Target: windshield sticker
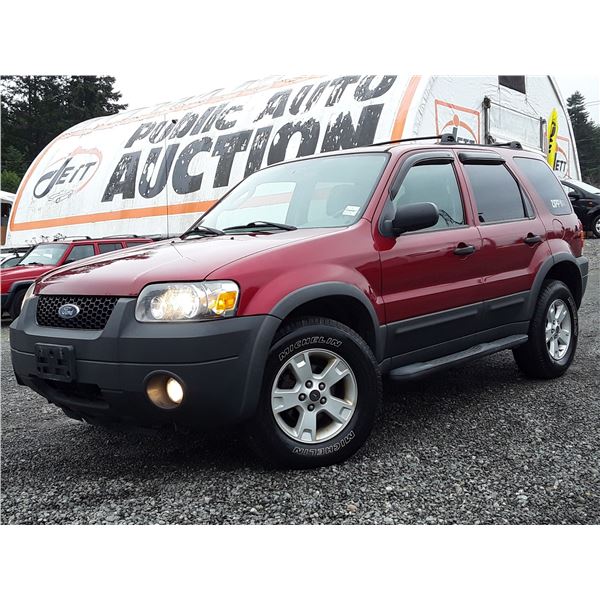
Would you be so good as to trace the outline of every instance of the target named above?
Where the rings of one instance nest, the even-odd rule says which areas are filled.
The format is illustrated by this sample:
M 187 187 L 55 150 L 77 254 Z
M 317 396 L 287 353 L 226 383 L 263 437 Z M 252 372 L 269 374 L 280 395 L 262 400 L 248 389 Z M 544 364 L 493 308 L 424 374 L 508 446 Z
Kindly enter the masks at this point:
M 348 205 L 344 210 L 342 214 L 344 215 L 342 216 L 356 216 L 356 215 L 360 209 L 360 207 L 358 206 Z

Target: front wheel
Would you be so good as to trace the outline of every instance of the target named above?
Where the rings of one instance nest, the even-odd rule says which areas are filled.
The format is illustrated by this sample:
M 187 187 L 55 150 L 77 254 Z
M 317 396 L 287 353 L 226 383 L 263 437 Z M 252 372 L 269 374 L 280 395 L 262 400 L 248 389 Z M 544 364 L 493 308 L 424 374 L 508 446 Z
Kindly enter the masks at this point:
M 256 415 L 248 424 L 247 431 L 252 446 L 264 460 L 282 466 L 297 468 L 308 468 L 330 465 L 344 460 L 356 452 L 366 440 L 372 428 L 382 393 L 379 367 L 368 345 L 358 334 L 341 323 L 328 319 L 313 317 L 292 322 L 284 328 L 271 349 L 267 362 L 259 406 Z
M 577 307 L 569 289 L 562 281 L 548 280 L 544 285 L 538 299 L 529 330 L 529 339 L 527 343 L 513 350 L 513 354 L 519 368 L 528 376 L 545 379 L 555 378 L 564 374 L 573 360 L 577 344 L 578 332 L 578 322 Z
M 13 321 L 20 315 L 22 304 L 27 290 L 26 288 L 18 291 L 14 294 L 10 308 L 9 312 L 10 316 L 10 320 Z

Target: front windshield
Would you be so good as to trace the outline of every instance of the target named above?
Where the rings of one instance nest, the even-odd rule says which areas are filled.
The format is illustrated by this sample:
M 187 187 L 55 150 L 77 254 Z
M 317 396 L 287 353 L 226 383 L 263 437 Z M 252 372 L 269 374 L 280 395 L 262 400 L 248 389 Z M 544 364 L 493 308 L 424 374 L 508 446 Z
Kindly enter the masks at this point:
M 68 247 L 68 244 L 52 243 L 50 244 L 40 244 L 35 247 L 23 258 L 19 264 L 19 266 L 26 265 L 56 265 L 59 261 Z
M 580 181 L 579 180 L 576 184 L 577 186 L 587 192 L 594 194 L 600 194 L 600 189 L 593 186 Z
M 251 223 L 268 222 L 288 225 L 292 228 L 339 227 L 352 225 L 361 217 L 373 192 L 390 154 L 380 152 L 346 155 L 323 156 L 308 160 L 285 163 L 259 171 L 250 176 L 230 192 L 208 213 L 195 224 L 220 230 L 241 228 Z

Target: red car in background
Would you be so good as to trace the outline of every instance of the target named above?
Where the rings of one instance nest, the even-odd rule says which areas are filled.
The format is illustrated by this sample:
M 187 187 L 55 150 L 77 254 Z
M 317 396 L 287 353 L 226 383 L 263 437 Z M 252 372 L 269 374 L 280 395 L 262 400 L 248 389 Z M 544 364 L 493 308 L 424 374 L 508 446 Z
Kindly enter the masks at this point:
M 66 238 L 62 240 L 42 243 L 35 246 L 13 267 L 3 269 L 1 280 L 1 314 L 7 312 L 13 321 L 20 313 L 22 301 L 29 286 L 39 277 L 60 266 L 69 264 L 79 260 L 101 254 L 152 242 L 152 239 L 133 236 L 121 237 L 117 236 L 97 239 L 92 239 L 88 237 L 80 238 Z

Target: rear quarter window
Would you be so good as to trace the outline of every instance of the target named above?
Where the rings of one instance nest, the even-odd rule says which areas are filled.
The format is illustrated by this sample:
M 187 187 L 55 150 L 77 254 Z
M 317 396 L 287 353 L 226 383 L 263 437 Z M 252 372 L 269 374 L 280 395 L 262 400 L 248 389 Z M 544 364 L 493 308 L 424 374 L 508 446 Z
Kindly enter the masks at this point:
M 546 162 L 536 159 L 521 157 L 515 157 L 515 162 L 521 171 L 535 189 L 553 215 L 566 215 L 572 213 L 572 208 L 569 200 L 563 187 L 554 174 L 550 167 Z

